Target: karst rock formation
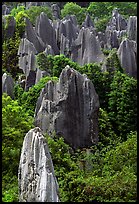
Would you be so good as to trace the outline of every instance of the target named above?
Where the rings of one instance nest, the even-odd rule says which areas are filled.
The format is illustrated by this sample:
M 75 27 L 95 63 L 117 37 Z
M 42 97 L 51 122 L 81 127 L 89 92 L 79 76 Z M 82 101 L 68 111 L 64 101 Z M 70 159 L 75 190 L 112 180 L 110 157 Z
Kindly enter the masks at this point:
M 18 174 L 19 192 L 19 202 L 59 202 L 59 193 L 57 180 L 54 173 L 54 169 L 53 164 L 47 143 L 44 137 L 40 128 L 38 127 L 34 127 L 36 128 L 30 130 L 26 135 L 24 139 L 20 159 Z
M 99 103 L 99 99 L 94 87 L 93 83 L 88 79 L 86 75 L 82 75 L 78 72 L 67 65 L 62 71 L 58 82 L 49 81 L 42 90 L 37 102 L 35 113 L 35 125 L 41 128 L 44 133 L 47 132 L 49 135 L 55 131 L 57 135 L 64 137 L 66 142 L 68 143 L 74 148 L 89 146 L 93 143 L 97 143 L 98 139 L 98 119 Z

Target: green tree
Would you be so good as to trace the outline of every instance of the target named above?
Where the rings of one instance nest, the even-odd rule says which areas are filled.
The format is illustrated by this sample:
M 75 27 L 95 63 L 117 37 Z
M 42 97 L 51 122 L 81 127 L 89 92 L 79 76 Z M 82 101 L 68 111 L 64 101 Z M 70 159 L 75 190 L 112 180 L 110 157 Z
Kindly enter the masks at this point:
M 111 90 L 109 94 L 107 95 L 109 96 L 108 109 L 109 109 L 108 114 L 111 121 L 116 134 L 124 136 L 122 140 L 126 140 L 126 134 L 130 132 L 131 131 L 135 131 L 137 127 L 137 80 L 132 77 L 130 77 L 126 74 L 119 71 L 117 71 L 114 76 L 111 85 Z
M 79 25 L 81 25 L 85 19 L 86 15 L 86 13 L 87 9 L 85 8 L 80 7 L 80 6 L 73 2 L 68 2 L 63 6 L 65 7 L 61 10 L 61 14 L 62 18 L 66 17 L 68 15 L 75 15 L 77 19 Z
M 22 106 L 19 106 L 18 102 L 13 100 L 8 96 L 5 94 L 2 95 L 2 181 L 3 197 L 3 201 L 12 202 L 15 198 L 17 203 L 18 187 L 17 182 L 18 172 L 18 168 L 21 150 L 22 145 L 25 134 L 32 128 L 33 128 L 33 119 L 28 113 Z
M 21 70 L 19 69 L 18 62 L 18 58 L 19 58 L 17 54 L 20 42 L 20 38 L 19 33 L 16 32 L 13 37 L 5 40 L 4 41 L 2 45 L 2 73 L 6 72 L 5 71 L 10 73 L 14 79 L 15 79 L 18 73 L 21 73 Z

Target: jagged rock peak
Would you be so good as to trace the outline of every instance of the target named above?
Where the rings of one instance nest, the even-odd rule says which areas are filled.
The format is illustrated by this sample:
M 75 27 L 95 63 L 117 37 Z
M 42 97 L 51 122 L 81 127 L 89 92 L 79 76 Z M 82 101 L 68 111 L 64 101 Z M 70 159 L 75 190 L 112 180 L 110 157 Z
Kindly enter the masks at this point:
M 90 146 L 93 143 L 97 143 L 98 139 L 98 119 L 99 101 L 98 96 L 92 83 L 87 77 L 86 75 L 82 75 L 77 71 L 71 68 L 67 65 L 62 71 L 60 75 L 59 82 L 55 83 L 51 81 L 48 82 L 45 87 L 42 91 L 38 99 L 35 112 L 35 125 L 41 128 L 44 133 L 47 132 L 50 134 L 55 131 L 57 135 L 64 137 L 66 142 L 68 143 L 74 148 Z
M 13 100 L 14 98 L 14 82 L 13 78 L 9 75 L 6 74 L 8 73 L 4 73 L 2 77 L 2 93 L 7 93 L 7 95 L 9 95 Z
M 130 74 L 128 75 L 136 78 L 137 76 L 137 52 L 136 47 L 137 49 L 137 43 L 135 41 L 127 39 L 124 39 L 121 43 L 117 52 L 118 54 L 119 59 L 122 66 L 125 70 L 127 74 Z
M 59 202 L 58 189 L 58 184 L 56 178 L 54 174 L 54 169 L 51 157 L 48 146 L 40 128 L 38 127 L 34 127 L 36 128 L 30 130 L 26 135 L 24 139 L 23 144 L 20 160 L 18 173 L 19 191 L 19 202 Z

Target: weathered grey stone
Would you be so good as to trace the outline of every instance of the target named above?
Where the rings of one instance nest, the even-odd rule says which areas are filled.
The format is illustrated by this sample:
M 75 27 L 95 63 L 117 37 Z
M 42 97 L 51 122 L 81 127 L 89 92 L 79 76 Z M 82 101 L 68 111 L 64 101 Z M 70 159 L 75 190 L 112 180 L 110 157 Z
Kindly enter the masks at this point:
M 115 30 L 110 30 L 106 32 L 107 44 L 107 48 L 112 49 L 113 48 L 117 48 L 118 50 L 119 46 L 119 40 L 117 35 L 117 31 Z
M 2 6 L 2 15 L 8 15 L 10 13 L 10 9 L 4 4 Z
M 35 85 L 36 76 L 36 72 L 32 70 L 30 70 L 28 76 L 26 78 L 25 87 L 25 91 L 28 91 L 30 87 L 33 87 L 31 86 Z
M 19 195 L 19 202 L 59 202 L 58 188 L 58 184 L 54 173 L 54 169 L 51 157 L 47 143 L 44 137 L 40 128 L 38 127 L 34 127 L 36 128 L 30 130 L 26 135 L 24 139 L 23 144 L 20 160 L 18 172 Z
M 101 32 L 98 32 L 97 34 L 100 44 L 101 48 L 106 48 L 107 39 L 106 38 L 105 33 Z
M 69 40 L 70 45 L 71 45 L 73 41 L 77 38 L 78 34 L 78 29 L 73 22 L 74 21 L 70 19 L 73 17 L 69 16 L 68 19 L 63 20 L 60 25 L 59 29 L 59 33 L 60 39 L 62 34 Z
M 70 47 L 70 43 L 68 39 L 62 34 L 61 33 L 60 47 L 60 54 L 64 54 L 66 57 L 70 57 L 70 50 L 71 52 Z
M 6 31 L 6 32 L 5 35 L 6 33 L 6 38 L 10 38 L 13 37 L 16 27 L 16 21 L 14 17 L 12 15 L 9 20 L 7 21 L 9 21 L 8 24 Z
M 7 95 L 9 95 L 13 100 L 14 98 L 14 82 L 11 76 L 10 76 L 5 73 L 4 73 L 2 77 L 2 93 L 7 93 Z
M 84 22 L 83 21 L 82 27 L 89 28 L 87 27 L 91 27 L 94 28 L 94 24 L 89 14 L 87 14 L 87 15 Z
M 121 43 L 118 50 L 118 56 L 121 63 L 121 65 L 125 70 L 127 74 L 130 74 L 128 75 L 136 78 L 137 76 L 137 62 L 136 55 L 137 57 L 136 46 L 136 42 L 134 41 L 132 41 L 128 39 L 124 39 Z
M 46 6 L 51 7 L 51 2 L 26 2 L 26 8 L 28 9 L 32 6 Z
M 130 40 L 138 41 L 137 40 L 137 16 L 130 16 L 128 21 L 127 30 L 127 35 Z
M 26 32 L 26 37 L 29 41 L 33 43 L 38 53 L 44 51 L 45 47 L 45 45 L 41 39 L 37 34 L 30 21 L 27 17 L 26 20 L 26 30 L 25 28 Z
M 76 62 L 82 65 L 89 63 L 95 62 L 99 63 L 103 61 L 104 59 L 104 55 L 102 51 L 101 52 L 101 47 L 98 39 L 97 38 L 89 28 L 82 28 L 79 33 L 78 37 L 74 42 L 72 45 L 71 52 L 71 59 Z
M 58 5 L 56 4 L 52 4 L 52 7 L 51 5 L 52 12 L 54 19 L 60 19 L 60 9 Z
M 54 55 L 54 52 L 51 46 L 50 45 L 46 45 L 46 47 L 44 53 L 47 55 L 51 54 L 49 55 Z
M 28 39 L 24 38 L 22 38 L 20 43 L 18 51 L 19 59 L 19 68 L 23 70 L 23 73 L 27 76 L 29 75 L 29 71 L 32 70 L 36 70 L 36 61 L 35 54 L 37 54 L 37 50 L 35 49 L 34 44 L 29 41 Z
M 126 30 L 127 26 L 127 21 L 119 14 L 118 9 L 114 9 L 112 12 L 112 18 L 110 22 L 110 26 L 115 28 L 113 29 L 115 30 Z
M 50 74 L 46 71 L 43 71 L 38 68 L 37 67 L 36 77 L 35 84 L 37 84 L 40 80 L 42 77 L 49 75 Z
M 42 40 L 45 45 L 50 45 L 52 48 L 55 54 L 59 54 L 59 50 L 57 46 L 56 37 L 55 29 L 52 26 L 49 19 L 45 13 L 43 11 L 38 17 L 36 21 L 36 30 L 39 36 Z
M 60 75 L 59 82 L 55 82 L 49 81 L 44 88 L 41 93 L 38 99 L 35 112 L 35 125 L 41 128 L 44 133 L 52 134 L 54 130 L 57 135 L 64 137 L 66 142 L 70 144 L 73 148 L 84 147 L 92 145 L 92 143 L 97 143 L 98 139 L 98 119 L 99 101 L 98 96 L 92 83 L 87 77 L 86 75 L 82 75 L 78 72 L 76 70 L 72 69 L 67 65 Z

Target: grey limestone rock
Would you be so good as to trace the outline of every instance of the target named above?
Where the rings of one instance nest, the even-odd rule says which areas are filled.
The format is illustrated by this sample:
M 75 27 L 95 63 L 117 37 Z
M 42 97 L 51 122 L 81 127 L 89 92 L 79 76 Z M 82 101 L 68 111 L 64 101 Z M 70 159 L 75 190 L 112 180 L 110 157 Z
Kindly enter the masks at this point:
M 70 45 L 71 45 L 73 41 L 77 38 L 78 34 L 78 29 L 76 25 L 73 23 L 75 23 L 74 21 L 76 20 L 73 20 L 74 18 L 70 16 L 68 16 L 66 20 L 66 18 L 62 20 L 62 21 L 59 27 L 59 38 L 61 38 L 62 33 L 69 41 Z
M 19 68 L 23 70 L 23 72 L 26 76 L 26 78 L 29 74 L 29 71 L 32 70 L 36 71 L 36 58 L 35 56 L 37 53 L 36 47 L 35 49 L 33 42 L 32 44 L 28 39 L 24 38 L 22 38 L 20 43 L 18 51 L 19 59 Z
M 130 16 L 128 21 L 127 30 L 127 35 L 130 40 L 138 41 L 137 40 L 137 16 Z
M 27 17 L 26 20 L 26 30 L 25 28 L 26 32 L 25 30 L 26 36 L 26 37 L 29 41 L 33 43 L 38 53 L 44 51 L 45 47 L 45 45 L 39 36 L 38 36 L 36 31 L 33 27 L 29 19 Z
M 76 62 L 82 65 L 89 63 L 95 62 L 99 63 L 103 61 L 104 59 L 104 55 L 101 49 L 100 43 L 98 39 L 89 28 L 82 28 L 79 33 L 78 38 L 73 42 L 71 50 L 71 59 Z
M 11 76 L 10 76 L 5 73 L 4 73 L 2 77 L 2 93 L 7 93 L 7 95 L 9 95 L 13 100 L 14 98 L 14 82 Z
M 71 51 L 70 47 L 70 43 L 68 39 L 62 34 L 61 33 L 60 47 L 60 54 L 64 54 L 66 57 L 70 57 L 70 49 Z
M 18 173 L 19 196 L 19 202 L 59 202 L 58 188 L 58 184 L 54 173 L 54 169 L 53 164 L 47 143 L 44 137 L 40 128 L 38 127 L 34 127 L 36 128 L 30 130 L 26 135 L 24 139 L 21 153 L 19 166 Z
M 36 71 L 30 70 L 28 76 L 26 78 L 25 87 L 25 91 L 28 91 L 30 87 L 33 87 L 31 86 L 35 85 L 36 75 Z
M 54 19 L 60 19 L 60 9 L 58 5 L 56 4 L 52 4 L 51 7 Z
M 117 30 L 108 30 L 104 33 L 106 34 L 107 44 L 107 48 L 112 49 L 113 48 L 117 48 L 118 50 L 119 46 L 119 42 Z
M 119 59 L 121 63 L 121 65 L 125 70 L 127 74 L 130 74 L 128 75 L 136 78 L 137 76 L 137 60 L 136 56 L 137 56 L 136 46 L 136 42 L 134 41 L 132 41 L 128 39 L 124 39 L 121 43 L 117 52 L 118 54 Z
M 127 21 L 119 14 L 118 9 L 114 9 L 112 12 L 112 18 L 110 22 L 111 26 L 115 28 L 115 30 L 126 30 L 127 26 Z
M 52 48 L 55 54 L 59 54 L 59 51 L 56 40 L 56 34 L 55 30 L 51 24 L 49 19 L 45 13 L 43 11 L 38 17 L 36 23 L 36 28 L 35 26 L 37 33 L 42 40 L 45 46 L 48 45 L 50 45 Z
M 84 28 L 90 27 L 94 27 L 94 24 L 89 14 L 87 14 L 87 15 L 84 22 L 83 21 L 82 27 L 86 27 Z
M 59 82 L 55 82 L 49 81 L 43 89 L 37 102 L 35 112 L 35 125 L 41 128 L 44 133 L 46 132 L 51 135 L 54 130 L 58 136 L 63 136 L 66 142 L 70 144 L 73 148 L 84 147 L 92 145 L 92 143 L 97 143 L 98 139 L 98 121 L 99 101 L 98 96 L 92 83 L 87 77 L 86 75 L 82 75 L 78 72 L 67 65 L 62 71 L 59 80 Z
M 36 77 L 35 84 L 37 84 L 40 80 L 42 77 L 49 75 L 47 71 L 43 71 L 38 68 L 37 67 Z
M 2 6 L 2 15 L 8 15 L 10 13 L 10 9 L 4 4 Z
M 101 48 L 106 48 L 106 45 L 107 41 L 105 33 L 101 32 L 98 32 L 97 34 L 100 44 Z
M 48 55 L 54 55 L 54 52 L 51 46 L 50 45 L 46 45 L 46 47 L 44 51 L 45 54 Z

